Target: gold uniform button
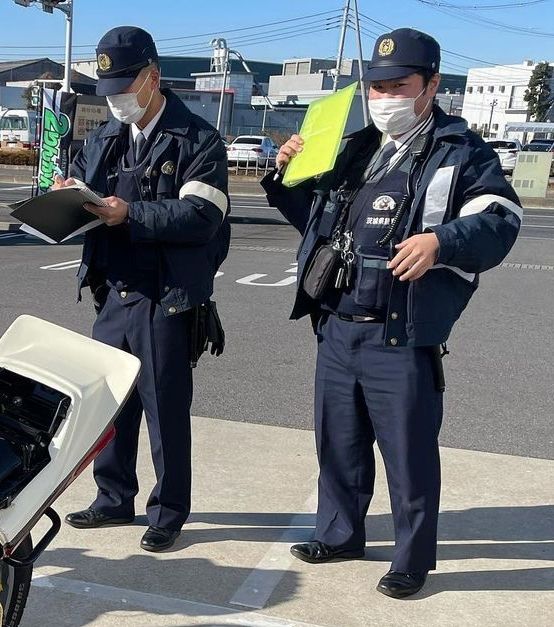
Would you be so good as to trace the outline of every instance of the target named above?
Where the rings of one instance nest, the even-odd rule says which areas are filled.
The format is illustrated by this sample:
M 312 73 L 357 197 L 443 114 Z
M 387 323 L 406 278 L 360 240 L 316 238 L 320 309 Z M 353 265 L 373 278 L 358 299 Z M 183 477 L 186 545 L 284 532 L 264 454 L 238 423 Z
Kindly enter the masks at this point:
M 391 319 L 393 320 L 397 320 L 398 318 L 398 313 L 396 312 L 392 312 L 391 315 Z
M 398 342 L 397 338 L 394 338 L 394 337 L 390 339 L 390 343 L 392 346 L 396 346 L 398 343 Z
M 170 306 L 172 307 L 169 307 L 168 312 L 171 314 L 175 314 L 177 310 L 176 309 L 174 306 Z
M 127 297 L 128 293 L 125 291 L 121 291 L 120 294 L 121 298 L 124 299 Z

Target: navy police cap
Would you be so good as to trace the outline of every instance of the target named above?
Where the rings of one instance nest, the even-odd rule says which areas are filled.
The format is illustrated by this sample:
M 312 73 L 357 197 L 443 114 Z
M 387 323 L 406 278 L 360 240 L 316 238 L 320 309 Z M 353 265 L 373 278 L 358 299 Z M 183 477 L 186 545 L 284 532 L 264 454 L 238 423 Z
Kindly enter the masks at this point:
M 368 81 L 389 80 L 404 77 L 421 70 L 427 70 L 438 73 L 440 64 L 440 46 L 434 38 L 420 31 L 408 28 L 401 28 L 380 36 L 376 41 L 372 58 L 364 78 Z
M 97 57 L 97 72 L 98 80 L 96 88 L 97 95 L 102 96 L 112 95 L 124 92 L 133 82 L 143 68 L 158 60 L 158 55 L 155 44 L 150 34 L 141 28 L 130 26 L 120 26 L 110 30 L 101 38 L 96 49 Z

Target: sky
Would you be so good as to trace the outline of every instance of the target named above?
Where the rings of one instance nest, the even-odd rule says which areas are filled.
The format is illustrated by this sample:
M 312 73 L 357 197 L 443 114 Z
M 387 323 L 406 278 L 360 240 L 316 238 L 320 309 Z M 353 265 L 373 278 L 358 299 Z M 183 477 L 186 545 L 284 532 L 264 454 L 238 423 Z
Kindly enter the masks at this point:
M 210 39 L 219 36 L 225 37 L 230 47 L 236 49 L 247 59 L 281 62 L 284 58 L 305 57 L 331 58 L 337 55 L 340 19 L 345 0 L 213 0 L 206 2 L 183 0 L 74 0 L 73 59 L 93 58 L 95 44 L 104 32 L 115 26 L 133 24 L 149 30 L 157 43 L 160 54 L 210 56 Z M 409 26 L 431 33 L 444 48 L 442 72 L 465 73 L 468 67 L 481 67 L 491 64 L 521 63 L 525 59 L 554 61 L 554 0 L 357 0 L 362 16 L 362 43 L 365 58 L 370 58 L 375 36 L 392 28 Z M 64 56 L 65 20 L 60 10 L 51 15 L 42 11 L 38 3 L 29 8 L 20 7 L 12 0 L 0 0 L 0 61 L 47 56 L 59 60 Z M 347 34 L 345 52 L 346 57 L 357 57 L 355 33 L 351 29 Z

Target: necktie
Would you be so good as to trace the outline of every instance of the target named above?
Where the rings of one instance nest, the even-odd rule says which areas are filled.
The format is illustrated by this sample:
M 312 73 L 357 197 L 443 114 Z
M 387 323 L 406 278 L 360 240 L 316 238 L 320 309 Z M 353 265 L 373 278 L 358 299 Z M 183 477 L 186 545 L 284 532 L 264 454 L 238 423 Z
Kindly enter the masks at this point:
M 369 166 L 366 172 L 366 180 L 375 177 L 373 176 L 384 175 L 386 172 L 388 163 L 397 151 L 396 145 L 394 141 L 390 141 L 381 148 L 374 161 Z
M 140 158 L 141 151 L 143 147 L 146 140 L 145 135 L 141 132 L 140 131 L 135 140 L 135 162 L 139 163 L 138 162 Z

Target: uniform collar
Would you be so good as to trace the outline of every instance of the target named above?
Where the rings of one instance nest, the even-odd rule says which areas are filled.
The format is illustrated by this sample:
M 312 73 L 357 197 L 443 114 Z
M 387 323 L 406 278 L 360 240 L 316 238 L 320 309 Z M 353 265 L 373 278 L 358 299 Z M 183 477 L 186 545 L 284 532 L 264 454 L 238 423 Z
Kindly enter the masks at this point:
M 154 117 L 144 128 L 145 129 L 140 129 L 135 123 L 131 124 L 131 131 L 133 142 L 135 141 L 138 134 L 142 132 L 143 135 L 146 141 L 160 119 L 165 109 L 166 105 L 166 99 L 164 95 L 162 105 L 157 113 Z
M 409 147 L 420 134 L 428 132 L 434 125 L 434 119 L 433 110 L 422 122 L 420 122 L 414 127 L 405 133 L 393 139 L 390 135 L 383 135 L 381 145 L 383 146 L 392 141 L 394 142 L 397 149 L 404 147 Z

